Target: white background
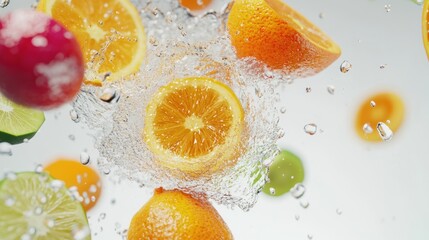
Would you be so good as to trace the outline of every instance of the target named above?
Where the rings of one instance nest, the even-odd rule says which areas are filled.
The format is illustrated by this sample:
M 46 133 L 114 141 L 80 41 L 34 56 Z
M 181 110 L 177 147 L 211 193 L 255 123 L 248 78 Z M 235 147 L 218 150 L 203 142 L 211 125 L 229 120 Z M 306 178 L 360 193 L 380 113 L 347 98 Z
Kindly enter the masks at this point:
M 307 190 L 303 198 L 310 203 L 308 209 L 301 208 L 299 201 L 288 195 L 276 198 L 261 194 L 257 205 L 248 212 L 216 206 L 231 230 L 236 239 L 321 239 L 376 240 L 429 239 L 429 148 L 427 138 L 429 134 L 429 62 L 425 54 L 421 33 L 421 19 L 422 7 L 408 0 L 289 0 L 288 3 L 321 28 L 341 46 L 343 52 L 339 59 L 327 69 L 314 77 L 298 80 L 293 84 L 282 87 L 282 104 L 287 110 L 281 117 L 280 123 L 287 135 L 279 141 L 279 146 L 293 151 L 303 159 L 306 173 L 305 185 Z M 77 157 L 85 149 L 93 151 L 90 137 L 85 132 L 82 125 L 73 123 L 68 116 L 69 105 L 59 110 L 47 113 L 47 120 L 36 136 L 27 144 L 13 146 L 13 157 L 0 155 L 0 173 L 7 170 L 21 171 L 34 169 L 37 164 L 42 164 L 59 156 Z M 123 182 L 120 186 L 109 180 L 104 179 L 104 192 L 97 207 L 89 212 L 94 239 L 121 239 L 115 228 L 122 230 L 128 227 L 131 217 L 151 196 L 151 189 L 140 188 L 134 183 Z M 394 91 L 402 97 L 406 107 L 405 122 L 390 142 L 374 144 L 362 141 L 354 132 L 354 118 L 359 104 L 370 95 L 379 91 Z M 0 10 L 1 15 L 17 7 L 29 7 L 32 1 L 12 0 L 8 8 Z M 302 131 L 306 123 L 316 123 L 323 131 L 311 136 Z M 344 59 L 353 64 L 352 70 L 346 74 L 339 72 L 339 66 Z M 329 85 L 336 86 L 335 95 L 330 95 L 325 88 Z M 107 213 L 104 220 L 98 220 L 100 213 Z M 385 4 L 391 4 L 391 12 L 386 12 Z M 306 87 L 311 87 L 312 91 L 306 94 Z M 68 138 L 71 134 L 75 136 L 74 142 Z M 386 64 L 385 69 L 380 69 L 381 64 Z M 113 198 L 117 203 L 111 204 Z

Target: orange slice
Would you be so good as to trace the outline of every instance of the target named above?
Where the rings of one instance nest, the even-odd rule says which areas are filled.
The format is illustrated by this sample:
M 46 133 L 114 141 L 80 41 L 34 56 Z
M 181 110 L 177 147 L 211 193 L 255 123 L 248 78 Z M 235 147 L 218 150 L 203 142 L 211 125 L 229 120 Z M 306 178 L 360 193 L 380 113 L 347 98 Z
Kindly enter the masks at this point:
M 359 136 L 363 139 L 369 141 L 378 142 L 383 140 L 380 136 L 376 128 L 378 123 L 381 122 L 385 124 L 389 127 L 392 132 L 396 132 L 402 124 L 404 116 L 404 105 L 400 97 L 393 93 L 386 92 L 384 93 L 379 93 L 363 101 L 357 113 L 355 125 L 356 130 Z
M 212 3 L 212 0 L 179 0 L 179 4 L 183 7 L 189 9 L 187 10 L 196 11 L 204 9 Z
M 287 5 L 279 0 L 236 0 L 233 5 L 230 12 L 227 24 L 232 44 L 235 48 L 238 57 L 253 57 L 274 69 L 283 69 L 292 75 L 302 77 L 312 75 L 324 69 L 339 57 L 341 53 L 340 47 L 323 32 L 303 16 Z
M 422 18 L 422 30 L 423 42 L 426 52 L 428 58 L 429 60 L 429 0 L 425 0 L 423 7 Z
M 196 177 L 216 172 L 235 163 L 244 123 L 244 111 L 238 98 L 228 86 L 216 80 L 206 77 L 191 77 L 172 81 L 167 85 L 160 88 L 157 93 L 153 96 L 146 109 L 145 122 L 143 137 L 148 147 L 155 155 L 157 160 L 161 165 L 170 169 L 176 169 L 189 176 Z
M 87 66 L 87 70 L 85 74 L 86 82 L 93 85 L 101 85 L 101 79 L 106 75 L 108 80 L 118 80 L 138 71 L 144 58 L 146 50 L 146 37 L 142 21 L 136 8 L 129 0 L 40 0 L 37 9 L 46 13 L 62 24 L 75 35 L 82 49 Z

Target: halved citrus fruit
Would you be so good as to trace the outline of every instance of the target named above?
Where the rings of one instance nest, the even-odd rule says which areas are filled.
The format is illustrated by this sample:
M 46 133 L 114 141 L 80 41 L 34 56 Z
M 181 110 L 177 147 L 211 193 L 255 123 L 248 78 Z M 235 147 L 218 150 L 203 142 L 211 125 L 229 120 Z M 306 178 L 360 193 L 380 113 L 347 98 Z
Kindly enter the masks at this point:
M 97 85 L 101 84 L 101 80 L 102 76 L 108 76 L 107 80 L 115 80 L 123 78 L 138 71 L 144 59 L 146 48 L 146 37 L 142 21 L 136 8 L 129 0 L 88 0 L 84 1 L 78 0 L 40 0 L 37 9 L 46 13 L 61 23 L 70 31 L 75 35 L 82 49 L 87 66 L 87 72 L 85 73 L 86 83 Z
M 76 160 L 64 158 L 60 158 L 52 162 L 45 166 L 44 171 L 48 173 L 53 177 L 62 181 L 63 181 L 68 188 L 75 188 L 79 194 L 82 205 L 87 212 L 94 207 L 98 201 L 100 197 L 102 189 L 102 185 L 100 177 L 96 170 L 88 166 L 82 164 Z
M 158 162 L 163 166 L 171 169 L 180 171 L 188 176 L 195 177 L 213 173 L 235 163 L 240 143 L 244 122 L 244 111 L 238 98 L 228 86 L 216 80 L 206 77 L 191 77 L 172 81 L 167 85 L 160 88 L 154 95 L 146 108 L 145 123 L 143 137 L 148 147 L 154 154 Z
M 230 12 L 227 24 L 232 44 L 235 48 L 238 57 L 253 57 L 274 69 L 285 69 L 289 74 L 300 77 L 312 75 L 324 69 L 339 57 L 341 53 L 340 47 L 323 32 L 303 16 L 287 5 L 279 0 L 235 0 Z
M 422 18 L 422 30 L 423 42 L 426 52 L 428 58 L 429 60 L 429 0 L 425 0 L 423 7 Z
M 5 179 L 0 182 L 0 235 L 2 240 L 28 239 L 49 240 L 54 239 L 73 240 L 78 239 L 87 240 L 91 239 L 90 231 L 86 215 L 81 205 L 70 193 L 61 181 L 52 179 L 48 175 L 41 173 L 27 172 L 25 173 L 9 173 Z
M 389 92 L 383 92 L 374 95 L 370 97 L 363 101 L 357 113 L 355 125 L 356 130 L 359 136 L 364 140 L 378 142 L 384 140 L 380 136 L 377 130 L 378 123 L 384 123 L 393 132 L 397 131 L 402 124 L 405 113 L 405 108 L 402 99 L 397 95 L 393 93 Z

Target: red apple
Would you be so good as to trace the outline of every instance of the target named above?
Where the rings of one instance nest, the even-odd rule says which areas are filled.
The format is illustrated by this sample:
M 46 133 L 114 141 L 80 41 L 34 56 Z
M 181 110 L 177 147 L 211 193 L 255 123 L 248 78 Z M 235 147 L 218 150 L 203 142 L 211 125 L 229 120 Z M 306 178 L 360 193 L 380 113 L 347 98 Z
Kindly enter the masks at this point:
M 8 98 L 17 103 L 25 106 L 43 109 L 48 109 L 57 107 L 73 99 L 80 89 L 82 83 L 84 72 L 84 63 L 81 50 L 79 45 L 73 34 L 66 29 L 60 24 L 45 14 L 31 10 L 16 10 L 4 16 L 0 17 L 0 92 Z

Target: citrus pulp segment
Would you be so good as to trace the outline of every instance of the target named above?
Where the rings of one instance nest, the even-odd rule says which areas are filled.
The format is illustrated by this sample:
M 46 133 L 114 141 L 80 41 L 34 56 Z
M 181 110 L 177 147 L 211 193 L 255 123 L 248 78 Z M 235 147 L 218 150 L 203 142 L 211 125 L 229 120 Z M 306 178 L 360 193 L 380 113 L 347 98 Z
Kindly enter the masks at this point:
M 48 173 L 53 177 L 62 181 L 63 181 L 68 188 L 76 188 L 80 196 L 80 200 L 84 209 L 88 211 L 94 207 L 99 200 L 101 193 L 102 189 L 102 185 L 100 177 L 98 173 L 93 168 L 84 165 L 77 161 L 70 159 L 65 159 L 61 158 L 54 161 L 45 166 L 44 171 Z
M 106 75 L 108 80 L 118 80 L 138 71 L 144 59 L 146 50 L 146 36 L 142 21 L 136 8 L 129 0 L 91 0 L 87 1 L 73 0 L 41 0 L 38 5 L 38 9 L 50 15 L 55 19 L 60 22 L 75 35 L 81 46 L 87 65 L 87 71 L 85 75 L 86 83 L 97 85 L 101 85 L 101 79 Z
M 429 60 L 429 0 L 425 0 L 423 7 L 422 18 L 422 30 L 423 42 L 426 52 L 428 58 Z
M 56 239 L 71 240 L 75 240 L 76 234 L 81 234 L 82 240 L 90 240 L 90 234 L 86 215 L 80 203 L 72 197 L 61 181 L 55 180 L 46 175 L 29 172 L 27 173 L 11 173 L 4 179 L 0 183 L 0 235 L 2 240 L 28 239 L 49 240 Z M 83 231 L 87 234 L 82 236 Z
M 230 12 L 227 24 L 232 44 L 236 51 L 237 57 L 253 57 L 274 69 L 282 69 L 286 70 L 288 74 L 299 77 L 303 77 L 312 75 L 326 68 L 341 55 L 341 51 L 340 47 L 318 28 L 308 20 L 286 4 L 279 0 L 235 0 Z
M 146 109 L 145 122 L 143 137 L 148 147 L 154 154 L 156 159 L 162 166 L 172 169 L 176 169 L 190 176 L 195 177 L 216 172 L 235 162 L 239 146 L 244 123 L 244 112 L 239 99 L 229 87 L 219 81 L 205 77 L 190 77 L 172 81 L 158 90 L 151 99 Z
M 156 189 L 154 195 L 134 216 L 131 222 L 128 232 L 128 240 L 151 239 L 165 240 L 170 239 L 180 239 L 231 240 L 233 237 L 228 227 L 223 220 L 214 207 L 206 199 L 197 199 L 189 195 L 177 190 L 171 190 L 167 191 L 160 189 Z
M 8 142 L 12 144 L 20 143 L 24 141 L 24 139 L 29 139 L 35 135 L 45 121 L 44 113 L 41 111 L 24 107 L 15 103 L 0 95 L 0 142 Z
M 380 136 L 377 129 L 378 123 L 385 123 L 393 132 L 397 131 L 402 124 L 405 113 L 405 106 L 400 96 L 390 92 L 382 92 L 369 97 L 364 101 L 362 103 L 357 113 L 355 127 L 357 134 L 363 139 L 369 141 L 378 142 L 384 140 Z

